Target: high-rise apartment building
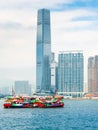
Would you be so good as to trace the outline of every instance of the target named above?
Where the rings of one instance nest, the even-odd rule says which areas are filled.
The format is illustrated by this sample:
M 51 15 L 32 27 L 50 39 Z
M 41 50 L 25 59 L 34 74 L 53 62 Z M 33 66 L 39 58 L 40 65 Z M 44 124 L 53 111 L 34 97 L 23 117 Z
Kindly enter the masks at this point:
M 36 91 L 39 92 L 45 92 L 50 91 L 51 80 L 50 77 L 50 70 L 51 54 L 51 36 L 50 21 L 50 11 L 46 9 L 40 9 L 39 11 L 38 9 L 37 25 L 37 36 L 36 51 Z
M 89 57 L 88 62 L 88 92 L 91 93 L 98 93 L 98 55 L 94 57 Z
M 74 92 L 83 92 L 84 72 L 84 57 L 82 52 L 80 51 L 70 51 L 66 52 L 60 52 L 58 59 L 58 91 L 61 92 L 73 93 Z

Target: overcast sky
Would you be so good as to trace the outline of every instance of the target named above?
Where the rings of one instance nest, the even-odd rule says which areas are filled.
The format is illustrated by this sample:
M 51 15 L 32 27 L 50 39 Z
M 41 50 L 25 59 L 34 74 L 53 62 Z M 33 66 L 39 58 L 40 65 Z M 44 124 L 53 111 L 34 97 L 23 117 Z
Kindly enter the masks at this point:
M 31 81 L 35 86 L 35 80 L 36 52 L 36 39 L 37 17 L 37 10 L 41 8 L 46 8 L 50 9 L 51 13 L 51 43 L 52 49 L 56 54 L 56 58 L 59 51 L 79 50 L 83 50 L 85 59 L 85 74 L 86 72 L 87 62 L 87 58 L 90 56 L 98 55 L 98 0 L 0 0 L 0 87 L 5 85 L 6 86 L 15 81 L 16 80 L 27 80 Z M 86 76 L 85 78 L 85 83 L 86 81 Z

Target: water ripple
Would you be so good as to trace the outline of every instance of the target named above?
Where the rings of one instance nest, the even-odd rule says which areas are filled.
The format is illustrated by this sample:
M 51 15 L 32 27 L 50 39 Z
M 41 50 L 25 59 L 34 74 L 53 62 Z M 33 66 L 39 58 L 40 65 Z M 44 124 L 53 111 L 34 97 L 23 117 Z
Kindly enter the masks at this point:
M 0 130 L 98 130 L 98 101 L 96 100 L 82 100 L 78 101 L 76 100 L 65 100 L 65 107 L 63 108 L 59 108 L 53 109 L 55 108 L 45 109 L 35 108 L 28 109 L 30 108 L 24 109 L 4 109 L 3 107 L 3 103 L 0 99 Z

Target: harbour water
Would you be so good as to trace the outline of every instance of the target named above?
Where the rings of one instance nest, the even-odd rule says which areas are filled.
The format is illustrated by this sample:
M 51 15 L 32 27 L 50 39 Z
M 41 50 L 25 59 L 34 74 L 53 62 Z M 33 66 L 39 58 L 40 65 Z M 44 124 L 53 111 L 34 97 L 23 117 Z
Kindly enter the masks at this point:
M 3 106 L 3 100 L 0 100 L 0 130 L 98 130 L 98 100 L 64 100 L 65 104 L 64 108 L 30 108 L 22 109 L 24 108 L 16 109 L 4 109 Z

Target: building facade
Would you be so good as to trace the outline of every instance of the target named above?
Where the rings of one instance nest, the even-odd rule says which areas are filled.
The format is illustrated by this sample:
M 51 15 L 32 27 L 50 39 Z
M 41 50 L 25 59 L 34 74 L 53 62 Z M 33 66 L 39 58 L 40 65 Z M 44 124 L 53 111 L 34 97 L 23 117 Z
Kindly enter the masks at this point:
M 31 86 L 28 81 L 15 81 L 14 86 L 14 91 L 15 95 L 26 96 L 30 96 L 31 94 Z
M 51 36 L 50 21 L 50 11 L 46 9 L 40 9 L 39 11 L 38 9 L 37 25 L 37 35 L 36 50 L 36 91 L 39 92 L 45 92 L 50 91 L 51 79 L 50 74 L 50 70 L 51 54 Z
M 82 52 L 80 51 L 69 51 L 67 52 L 62 52 L 59 54 L 58 61 L 58 91 L 61 92 L 72 93 L 79 92 L 83 92 L 84 80 L 84 57 Z
M 55 54 L 53 53 L 51 53 L 51 92 L 55 93 L 57 90 L 57 62 L 55 60 Z
M 98 56 L 94 56 L 96 57 L 89 57 L 88 60 L 88 93 L 98 93 Z

